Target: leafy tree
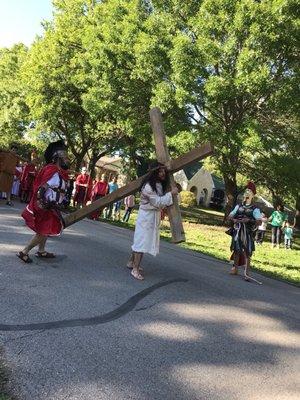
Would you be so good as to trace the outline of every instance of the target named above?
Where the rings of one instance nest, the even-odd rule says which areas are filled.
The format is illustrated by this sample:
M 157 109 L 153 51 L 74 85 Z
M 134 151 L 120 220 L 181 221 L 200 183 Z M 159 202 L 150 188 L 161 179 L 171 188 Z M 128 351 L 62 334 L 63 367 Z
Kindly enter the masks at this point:
M 29 110 L 25 102 L 25 90 L 20 75 L 20 70 L 26 58 L 27 53 L 27 49 L 23 44 L 18 44 L 9 49 L 7 48 L 0 49 L 0 147 L 4 147 L 8 148 L 12 144 L 18 142 L 22 142 L 25 131 L 29 121 Z
M 237 172 L 244 168 L 244 160 L 253 149 L 253 139 L 265 144 L 266 152 L 271 142 L 277 152 L 280 146 L 288 146 L 293 143 L 293 137 L 285 137 L 278 141 L 276 129 L 267 130 L 263 120 L 267 110 L 282 110 L 284 102 L 291 100 L 299 81 L 299 71 L 296 66 L 299 32 L 295 15 L 296 2 L 292 0 L 265 1 L 259 2 L 247 0 L 207 0 L 183 4 L 177 0 L 161 1 L 152 0 L 152 13 L 145 26 L 145 32 L 140 37 L 140 44 L 137 48 L 138 72 L 141 79 L 153 79 L 153 102 L 168 110 L 172 107 L 174 100 L 180 108 L 185 107 L 190 120 L 190 130 L 198 133 L 202 140 L 211 140 L 215 146 L 215 162 L 224 179 L 228 201 L 228 209 L 232 207 L 237 189 Z
M 136 0 L 132 1 L 112 0 L 108 2 L 101 2 L 94 8 L 92 18 L 93 22 L 86 31 L 84 46 L 89 50 L 85 54 L 82 64 L 86 72 L 88 89 L 84 99 L 84 106 L 91 116 L 98 120 L 104 120 L 103 129 L 103 137 L 108 145 L 116 142 L 121 155 L 128 160 L 130 174 L 139 169 L 145 160 L 154 155 L 154 149 L 149 117 L 149 111 L 152 103 L 153 91 L 153 83 L 151 78 L 141 78 L 137 72 L 136 48 L 139 44 L 139 37 L 143 34 L 149 15 L 150 10 L 146 2 Z M 170 136 L 183 127 L 185 116 L 173 100 L 174 108 L 166 114 L 166 128 Z
M 33 44 L 23 70 L 23 76 L 27 85 L 27 100 L 39 131 L 48 132 L 49 136 L 55 134 L 60 137 L 66 139 L 73 157 L 74 166 L 77 171 L 84 159 L 90 151 L 98 149 L 101 136 L 101 120 L 94 120 L 84 107 L 83 100 L 86 90 L 84 72 L 82 68 L 81 61 L 86 50 L 82 44 L 82 39 L 86 26 L 89 22 L 88 17 L 90 11 L 94 6 L 94 1 L 72 0 L 54 0 L 55 11 L 53 22 L 45 24 L 44 35 Z

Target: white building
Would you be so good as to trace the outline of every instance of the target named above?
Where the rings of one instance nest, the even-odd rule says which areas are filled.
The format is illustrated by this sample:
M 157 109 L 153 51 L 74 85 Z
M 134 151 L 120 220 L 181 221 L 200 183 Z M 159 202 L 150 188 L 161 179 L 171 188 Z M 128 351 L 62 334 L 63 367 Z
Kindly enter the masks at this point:
M 203 205 L 207 207 L 212 206 L 216 206 L 223 207 L 225 204 L 225 189 L 224 182 L 219 178 L 208 171 L 204 169 L 201 162 L 197 162 L 188 167 L 184 168 L 185 169 L 179 171 L 174 174 L 175 181 L 180 184 L 182 190 L 190 191 L 194 193 L 196 198 L 197 204 Z

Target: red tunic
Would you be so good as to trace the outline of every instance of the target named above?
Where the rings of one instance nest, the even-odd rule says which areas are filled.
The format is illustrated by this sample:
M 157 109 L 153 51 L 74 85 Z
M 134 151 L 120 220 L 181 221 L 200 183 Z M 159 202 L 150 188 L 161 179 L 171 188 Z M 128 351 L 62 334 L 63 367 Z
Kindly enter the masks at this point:
M 92 201 L 98 200 L 99 198 L 103 197 L 107 194 L 109 190 L 109 186 L 107 182 L 103 181 L 96 181 L 93 187 L 92 194 Z M 98 209 L 100 210 L 97 210 L 93 213 L 90 216 L 91 219 L 98 219 L 102 212 L 102 209 Z
M 109 186 L 107 182 L 103 181 L 98 181 L 94 184 L 92 192 L 92 200 L 95 200 L 96 196 L 105 196 L 108 192 L 108 190 Z
M 55 236 L 60 235 L 63 228 L 62 220 L 59 211 L 52 209 L 43 209 L 38 206 L 37 199 L 37 194 L 39 187 L 43 185 L 48 181 L 49 181 L 54 174 L 58 173 L 63 180 L 68 181 L 68 175 L 67 171 L 62 170 L 54 164 L 48 164 L 42 168 L 36 177 L 33 186 L 33 195 L 30 202 L 23 212 L 22 215 L 28 227 L 37 233 L 44 236 Z
M 35 165 L 31 163 L 29 163 L 24 166 L 20 180 L 21 190 L 30 192 L 32 190 L 32 186 L 36 169 Z
M 91 200 L 92 184 L 92 180 L 88 174 L 81 174 L 77 176 L 75 184 L 76 184 L 76 189 L 74 197 L 74 201 L 80 203 L 84 203 L 84 205 L 87 201 Z M 87 183 L 88 187 L 80 186 L 82 185 L 86 185 Z

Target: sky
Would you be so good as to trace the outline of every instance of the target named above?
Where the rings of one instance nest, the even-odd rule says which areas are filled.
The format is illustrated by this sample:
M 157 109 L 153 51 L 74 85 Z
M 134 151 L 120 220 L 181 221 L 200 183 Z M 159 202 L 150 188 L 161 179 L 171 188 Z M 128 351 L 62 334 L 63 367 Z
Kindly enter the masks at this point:
M 32 43 L 36 35 L 42 32 L 41 22 L 46 19 L 47 20 L 51 19 L 52 13 L 52 0 L 0 0 L 0 47 L 11 47 L 13 44 L 21 42 L 28 46 Z

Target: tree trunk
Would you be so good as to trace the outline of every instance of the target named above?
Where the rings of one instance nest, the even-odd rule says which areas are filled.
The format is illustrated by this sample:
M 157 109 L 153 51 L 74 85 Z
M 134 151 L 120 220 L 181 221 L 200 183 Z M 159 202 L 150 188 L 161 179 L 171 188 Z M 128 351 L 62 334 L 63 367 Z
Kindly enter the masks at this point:
M 105 150 L 100 153 L 98 152 L 100 151 L 93 151 L 91 156 L 89 164 L 89 168 L 90 174 L 92 179 L 94 179 L 96 175 L 96 164 L 98 160 L 102 157 L 107 154 L 107 152 L 109 151 Z
M 78 155 L 75 160 L 75 169 L 76 173 L 80 171 L 82 164 L 84 156 Z

